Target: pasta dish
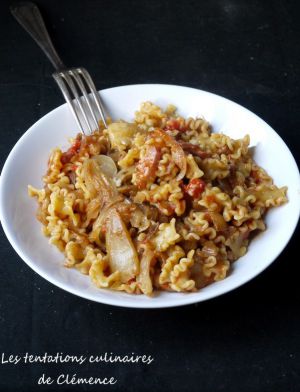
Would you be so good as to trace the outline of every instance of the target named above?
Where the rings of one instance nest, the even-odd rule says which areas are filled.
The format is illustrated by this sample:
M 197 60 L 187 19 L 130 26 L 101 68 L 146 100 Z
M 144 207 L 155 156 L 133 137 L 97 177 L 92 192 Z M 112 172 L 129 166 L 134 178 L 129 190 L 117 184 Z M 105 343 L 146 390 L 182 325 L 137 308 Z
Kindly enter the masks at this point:
M 258 233 L 266 229 L 264 218 L 267 211 L 287 202 L 287 187 L 278 188 L 265 170 L 257 165 L 253 159 L 248 136 L 235 140 L 223 134 L 212 132 L 211 125 L 203 118 L 184 118 L 178 115 L 176 108 L 170 105 L 164 110 L 150 102 L 144 102 L 136 113 L 133 122 L 111 121 L 106 129 L 102 126 L 91 135 L 78 134 L 67 151 L 55 148 L 50 155 L 47 172 L 43 178 L 44 188 L 39 190 L 29 185 L 29 195 L 36 197 L 38 204 L 37 217 L 43 226 L 43 233 L 65 254 L 65 267 L 72 267 L 89 276 L 96 286 L 130 293 L 151 295 L 155 289 L 179 292 L 192 292 L 225 278 L 230 272 L 232 263 L 245 254 L 252 238 Z

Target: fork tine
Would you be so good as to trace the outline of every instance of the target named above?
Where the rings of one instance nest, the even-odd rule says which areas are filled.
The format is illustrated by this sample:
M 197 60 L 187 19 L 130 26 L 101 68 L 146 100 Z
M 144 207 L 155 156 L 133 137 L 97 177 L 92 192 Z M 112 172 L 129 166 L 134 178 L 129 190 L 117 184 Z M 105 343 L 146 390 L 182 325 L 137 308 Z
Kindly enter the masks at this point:
M 90 133 L 94 132 L 93 131 L 93 128 L 90 123 L 85 109 L 84 108 L 82 104 L 81 99 L 77 91 L 77 89 L 74 83 L 72 78 L 69 74 L 70 70 L 61 72 L 61 75 L 63 79 L 65 79 L 66 82 L 71 90 L 73 95 L 74 95 L 75 100 L 77 103 L 83 116 L 87 126 L 88 126 Z
M 97 129 L 99 128 L 99 124 L 96 116 L 92 107 L 92 105 L 90 101 L 90 97 L 85 87 L 80 75 L 78 74 L 77 70 L 71 69 L 70 71 L 69 69 L 69 74 L 73 77 L 78 85 L 88 107 L 95 124 L 95 128 L 93 129 Z
M 71 69 L 60 71 L 53 74 L 54 78 L 61 90 L 73 113 L 82 133 L 88 128 L 90 133 L 99 128 L 99 116 L 96 111 L 98 111 L 105 127 L 107 127 L 103 106 L 98 92 L 88 72 L 82 68 Z
M 77 68 L 78 73 L 81 74 L 83 78 L 87 84 L 90 89 L 95 101 L 97 107 L 104 125 L 107 129 L 107 124 L 105 119 L 104 110 L 99 94 L 89 74 L 86 69 L 82 68 Z
M 83 134 L 85 134 L 84 127 L 79 117 L 73 101 L 66 86 L 66 85 L 61 76 L 60 73 L 54 73 L 53 76 L 61 91 L 71 110 L 80 129 Z

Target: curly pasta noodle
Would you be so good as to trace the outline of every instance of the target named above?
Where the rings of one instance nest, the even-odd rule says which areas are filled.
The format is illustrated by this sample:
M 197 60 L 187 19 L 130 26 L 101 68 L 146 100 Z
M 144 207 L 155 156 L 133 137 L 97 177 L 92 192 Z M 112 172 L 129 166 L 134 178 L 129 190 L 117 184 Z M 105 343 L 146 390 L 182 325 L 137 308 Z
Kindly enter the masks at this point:
M 181 292 L 196 291 L 216 281 L 226 278 L 232 263 L 246 253 L 252 237 L 257 233 L 266 229 L 264 220 L 266 212 L 287 202 L 287 187 L 278 188 L 266 171 L 256 164 L 248 148 L 250 140 L 248 135 L 241 139 L 235 140 L 223 134 L 212 133 L 211 125 L 203 118 L 180 117 L 172 104 L 164 110 L 150 102 L 144 102 L 136 113 L 132 124 L 122 121 L 110 122 L 107 128 L 101 127 L 90 136 L 77 135 L 71 142 L 70 148 L 64 152 L 57 148 L 52 151 L 48 163 L 48 169 L 43 179 L 45 186 L 41 189 L 28 186 L 29 195 L 36 198 L 38 205 L 37 217 L 43 225 L 43 232 L 49 239 L 65 256 L 65 265 L 87 275 L 97 287 L 137 294 L 151 295 L 154 289 Z

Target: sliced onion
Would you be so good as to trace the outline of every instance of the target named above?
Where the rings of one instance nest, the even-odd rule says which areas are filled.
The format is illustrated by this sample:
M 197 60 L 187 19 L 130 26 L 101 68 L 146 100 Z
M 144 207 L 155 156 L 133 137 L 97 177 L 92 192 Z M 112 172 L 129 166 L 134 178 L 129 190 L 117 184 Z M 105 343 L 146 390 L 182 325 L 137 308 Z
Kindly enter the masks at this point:
M 136 210 L 137 209 L 137 205 L 127 198 L 125 198 L 125 199 L 121 201 L 116 203 L 114 206 L 119 214 L 126 225 L 130 222 L 132 215 Z
M 151 222 L 150 221 L 140 208 L 136 208 L 132 213 L 130 219 L 131 226 L 139 229 L 139 232 L 143 232 L 145 230 L 149 227 Z
M 145 237 L 142 242 L 145 244 L 146 244 L 151 240 L 154 235 L 158 230 L 159 226 L 159 222 L 156 222 L 152 224 L 149 229 Z
M 205 255 L 205 257 L 214 256 L 216 257 L 218 253 L 218 249 L 216 245 L 215 245 L 213 241 L 206 241 L 202 249 L 201 253 Z
M 130 147 L 134 136 L 137 131 L 137 125 L 133 123 L 119 122 L 114 122 L 108 126 L 107 130 L 111 145 L 112 148 L 121 151 L 125 150 L 128 147 Z
M 112 180 L 103 173 L 98 162 L 94 159 L 88 159 L 84 161 L 82 169 L 82 176 L 92 199 L 87 210 L 87 214 L 86 225 L 88 225 L 91 219 L 96 219 L 93 225 L 92 231 L 90 235 L 91 240 L 97 242 L 99 239 L 100 231 L 104 225 L 107 214 L 111 206 L 123 200 L 125 198 L 118 193 L 116 186 Z
M 217 231 L 223 231 L 227 229 L 227 224 L 224 218 L 220 213 L 216 212 L 208 212 L 209 217 L 211 220 L 214 226 Z
M 144 246 L 144 252 L 141 259 L 140 268 L 140 272 L 137 278 L 137 282 L 139 283 L 139 286 L 142 291 L 145 295 L 151 295 L 151 294 L 153 290 L 152 283 L 150 275 L 150 269 L 151 263 L 155 256 L 154 252 L 153 252 L 148 245 Z
M 145 216 L 150 220 L 156 221 L 158 220 L 159 212 L 157 207 L 151 205 L 143 204 L 139 204 L 139 207 L 142 211 Z
M 100 166 L 95 159 L 88 159 L 84 161 L 82 168 L 82 176 L 85 182 L 85 184 L 92 198 L 99 198 L 102 205 L 112 201 L 118 194 L 116 187 L 113 181 L 103 173 Z
M 94 221 L 91 233 L 89 234 L 89 238 L 93 241 L 97 242 L 99 238 L 101 230 L 106 227 L 106 222 L 108 218 L 111 208 L 115 207 L 119 203 L 123 201 L 123 197 L 121 196 L 117 196 L 119 197 L 114 198 L 111 203 L 106 204 L 99 214 L 96 220 Z
M 115 163 L 112 158 L 106 155 L 97 155 L 92 158 L 92 159 L 96 161 L 100 167 L 101 170 L 103 174 L 109 178 L 114 178 L 117 173 L 117 168 Z
M 232 260 L 236 260 L 237 259 L 241 256 L 240 251 L 241 253 L 241 248 L 245 239 L 244 233 L 237 231 L 236 234 L 235 234 L 228 238 L 226 245 L 231 249 L 232 253 Z
M 172 157 L 175 163 L 179 168 L 180 169 L 180 173 L 178 174 L 176 179 L 179 180 L 183 178 L 185 176 L 187 168 L 187 163 L 185 154 L 183 149 L 177 141 L 171 136 L 167 134 L 167 133 L 160 129 L 157 129 L 153 132 L 156 134 L 163 139 L 163 140 L 171 149 Z
M 139 272 L 139 261 L 137 253 L 129 233 L 121 217 L 115 208 L 111 208 L 106 221 L 106 248 L 109 259 L 109 265 L 112 272 L 119 271 L 121 280 L 122 283 L 126 283 L 131 279 L 136 277 Z
M 149 144 L 146 148 L 146 152 L 144 157 L 140 159 L 136 167 L 137 185 L 139 189 L 144 189 L 147 185 L 147 183 L 151 183 L 155 178 L 155 175 L 161 155 L 161 149 Z
M 118 171 L 114 178 L 114 182 L 119 188 L 122 184 L 127 182 L 127 180 L 130 180 L 135 169 L 135 168 L 136 167 L 132 166 L 128 168 L 124 168 Z
M 175 179 L 180 180 L 185 176 L 186 173 L 187 167 L 186 157 L 184 152 L 182 148 L 177 144 L 178 145 L 174 145 L 174 147 L 171 147 L 172 155 L 172 157 L 177 166 L 180 168 L 180 172 Z
M 101 207 L 100 200 L 97 198 L 93 199 L 88 203 L 86 210 L 86 219 L 84 225 L 86 227 L 87 227 L 92 219 L 96 219 L 99 214 L 100 209 Z

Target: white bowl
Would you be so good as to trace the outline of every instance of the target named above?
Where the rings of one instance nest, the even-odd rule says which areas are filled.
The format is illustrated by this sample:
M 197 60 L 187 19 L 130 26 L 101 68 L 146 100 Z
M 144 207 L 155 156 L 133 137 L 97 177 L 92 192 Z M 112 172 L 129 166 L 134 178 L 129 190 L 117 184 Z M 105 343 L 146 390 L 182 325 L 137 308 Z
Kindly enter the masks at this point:
M 142 295 L 133 295 L 107 290 L 101 290 L 93 286 L 89 277 L 81 274 L 75 270 L 63 268 L 63 255 L 53 246 L 48 243 L 48 238 L 44 237 L 41 231 L 41 225 L 35 217 L 37 206 L 36 200 L 27 196 L 27 184 L 42 188 L 41 179 L 46 170 L 47 160 L 51 149 L 57 146 L 66 148 L 68 144 L 67 139 L 78 132 L 78 128 L 66 104 L 56 108 L 33 125 L 20 139 L 11 151 L 2 170 L 0 192 L 0 216 L 3 228 L 11 244 L 18 254 L 33 270 L 52 283 L 65 290 L 82 297 L 102 303 L 135 308 L 154 308 L 178 306 L 203 301 L 225 293 L 240 286 L 260 273 L 275 260 L 287 244 L 292 235 L 298 221 L 300 209 L 300 182 L 298 168 L 290 151 L 283 141 L 273 129 L 257 116 L 241 106 L 219 96 L 203 91 L 185 87 L 159 84 L 155 85 L 138 85 L 124 86 L 103 90 L 101 96 L 108 111 L 114 119 L 132 119 L 141 102 L 150 100 L 163 107 L 170 103 L 176 105 L 183 116 L 203 116 L 212 123 L 215 132 L 221 132 L 238 139 L 248 133 L 255 148 L 254 158 L 274 179 L 277 186 L 287 185 L 289 202 L 285 205 L 269 211 L 266 218 L 267 230 L 252 241 L 246 255 L 233 264 L 232 273 L 224 280 L 213 284 L 195 293 L 179 293 L 159 292 L 152 299 Z

